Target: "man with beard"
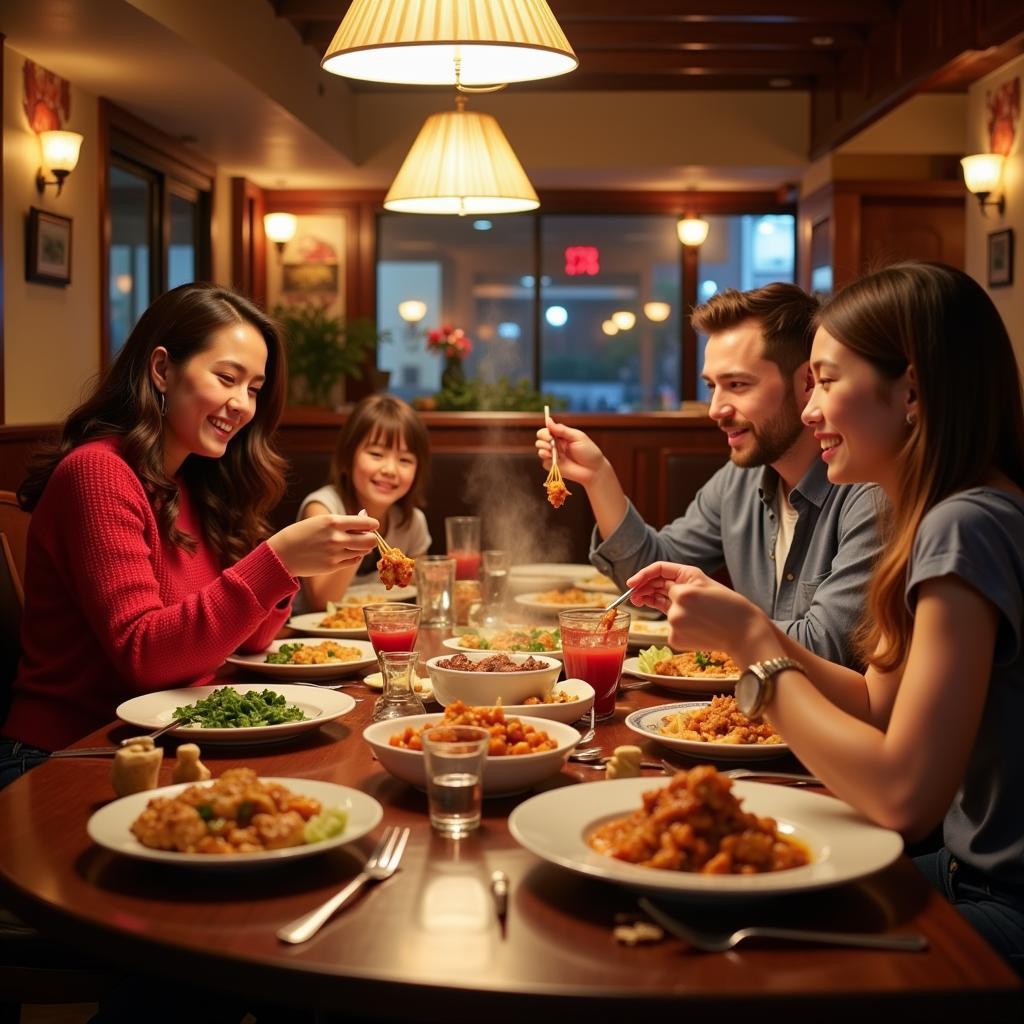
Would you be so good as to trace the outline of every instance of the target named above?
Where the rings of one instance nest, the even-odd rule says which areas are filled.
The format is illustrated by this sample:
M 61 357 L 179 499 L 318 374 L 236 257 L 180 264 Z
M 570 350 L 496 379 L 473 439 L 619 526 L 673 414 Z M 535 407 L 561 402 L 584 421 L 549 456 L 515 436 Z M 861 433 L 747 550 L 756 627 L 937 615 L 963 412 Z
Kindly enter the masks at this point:
M 597 521 L 589 560 L 620 584 L 643 567 L 659 560 L 694 565 L 711 575 L 724 567 L 734 588 L 771 615 L 778 626 L 804 646 L 835 663 L 855 665 L 850 636 L 860 618 L 867 581 L 879 544 L 876 526 L 882 497 L 872 485 L 831 485 L 817 439 L 799 418 L 813 388 L 808 364 L 818 302 L 793 284 L 776 283 L 750 291 L 726 290 L 692 312 L 692 324 L 707 336 L 703 377 L 712 393 L 709 414 L 727 436 L 730 459 L 700 490 L 683 516 L 658 531 L 645 523 L 626 496 L 608 459 L 584 432 L 551 421 L 538 432 L 536 448 L 545 465 L 550 465 L 550 443 L 555 438 L 561 475 L 584 485 Z

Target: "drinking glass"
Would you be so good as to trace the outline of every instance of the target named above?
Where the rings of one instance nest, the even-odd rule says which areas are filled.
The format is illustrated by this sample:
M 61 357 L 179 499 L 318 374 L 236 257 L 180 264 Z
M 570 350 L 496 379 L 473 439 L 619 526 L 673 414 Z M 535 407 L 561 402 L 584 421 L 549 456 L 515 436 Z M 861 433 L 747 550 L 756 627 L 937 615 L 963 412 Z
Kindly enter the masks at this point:
M 489 730 L 471 726 L 442 726 L 423 731 L 422 737 L 431 825 L 440 833 L 451 838 L 460 838 L 479 827 L 481 818 L 482 792 L 482 777 L 490 739 Z
M 417 605 L 390 603 L 363 606 L 363 614 L 367 628 L 369 639 L 380 661 L 382 653 L 392 651 L 410 652 L 414 650 L 418 636 L 421 608 Z
M 485 550 L 482 555 L 481 600 L 481 607 L 472 614 L 470 620 L 475 625 L 485 627 L 494 627 L 503 625 L 505 621 L 505 603 L 508 578 L 509 557 L 507 552 L 502 550 Z
M 480 581 L 475 580 L 456 580 L 454 585 L 453 604 L 453 617 L 455 626 L 465 626 L 470 624 L 471 617 L 479 607 L 481 600 L 481 592 Z
M 450 627 L 452 623 L 453 591 L 454 587 L 456 564 L 454 559 L 444 556 L 421 556 L 415 560 L 415 580 L 417 591 L 417 599 L 422 612 L 420 625 L 424 627 Z
M 611 629 L 602 628 L 602 622 L 605 612 L 600 609 L 586 610 L 568 610 L 558 613 L 566 677 L 582 678 L 595 689 L 594 715 L 599 720 L 610 718 L 615 711 L 615 698 L 627 645 L 631 616 L 629 610 L 617 609 Z
M 456 560 L 456 580 L 474 580 L 478 578 L 480 563 L 480 518 L 475 516 L 445 517 L 446 545 L 447 556 Z
M 415 671 L 419 653 L 412 651 L 386 651 L 378 655 L 382 671 L 383 686 L 382 693 L 375 703 L 371 719 L 376 722 L 425 713 L 424 703 L 414 691 Z

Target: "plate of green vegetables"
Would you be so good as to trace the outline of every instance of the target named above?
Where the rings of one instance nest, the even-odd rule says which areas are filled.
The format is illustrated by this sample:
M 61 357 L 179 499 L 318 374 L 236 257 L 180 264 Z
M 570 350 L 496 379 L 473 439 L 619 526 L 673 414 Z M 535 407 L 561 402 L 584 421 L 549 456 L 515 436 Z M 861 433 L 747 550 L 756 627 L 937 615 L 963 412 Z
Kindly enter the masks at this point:
M 203 686 L 149 693 L 124 702 L 116 709 L 119 719 L 145 730 L 153 730 L 176 720 L 182 724 L 171 731 L 175 737 L 210 744 L 275 742 L 320 727 L 345 715 L 355 707 L 355 701 L 348 695 L 332 690 L 299 685 L 279 684 L 269 687 L 259 684 L 234 683 L 221 686 Z

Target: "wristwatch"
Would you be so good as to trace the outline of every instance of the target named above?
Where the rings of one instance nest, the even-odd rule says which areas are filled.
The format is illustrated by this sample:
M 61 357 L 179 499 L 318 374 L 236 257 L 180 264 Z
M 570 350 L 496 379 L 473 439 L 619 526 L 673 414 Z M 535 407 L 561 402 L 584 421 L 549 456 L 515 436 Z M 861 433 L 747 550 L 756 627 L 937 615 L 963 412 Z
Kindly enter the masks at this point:
M 742 714 L 751 719 L 758 719 L 774 695 L 776 675 L 788 669 L 795 669 L 805 673 L 804 667 L 796 660 L 786 657 L 779 657 L 751 664 L 742 674 L 735 687 L 735 697 L 737 708 Z

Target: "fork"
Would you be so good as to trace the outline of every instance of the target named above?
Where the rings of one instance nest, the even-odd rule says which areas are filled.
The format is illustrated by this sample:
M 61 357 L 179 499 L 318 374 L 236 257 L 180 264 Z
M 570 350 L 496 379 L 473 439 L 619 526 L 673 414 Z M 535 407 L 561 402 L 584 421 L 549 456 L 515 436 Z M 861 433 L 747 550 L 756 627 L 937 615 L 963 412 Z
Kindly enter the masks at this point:
M 135 736 L 122 741 L 119 745 L 115 746 L 84 748 L 68 748 L 52 752 L 48 757 L 56 758 L 103 756 L 114 755 L 131 742 L 140 738 L 146 738 L 154 740 L 177 727 L 189 724 L 179 719 L 174 719 L 155 731 L 141 737 Z
M 586 731 L 581 732 L 580 738 L 577 740 L 576 745 L 578 747 L 593 740 L 596 734 L 595 723 L 595 712 L 592 704 L 589 714 L 589 722 Z M 576 728 L 580 728 L 580 723 L 585 720 L 582 718 L 575 724 Z
M 302 943 L 313 937 L 327 921 L 370 881 L 379 882 L 389 878 L 398 868 L 410 834 L 410 828 L 388 827 L 384 832 L 378 844 L 366 862 L 363 869 L 350 883 L 319 907 L 278 930 L 277 937 L 282 941 L 294 944 Z
M 726 952 L 747 938 L 775 939 L 798 942 L 811 942 L 835 945 L 913 952 L 927 950 L 927 939 L 921 934 L 913 933 L 890 935 L 795 929 L 757 926 L 742 928 L 729 933 L 696 930 L 662 911 L 646 898 L 640 898 L 637 903 L 647 915 L 667 931 L 696 948 L 708 952 Z

